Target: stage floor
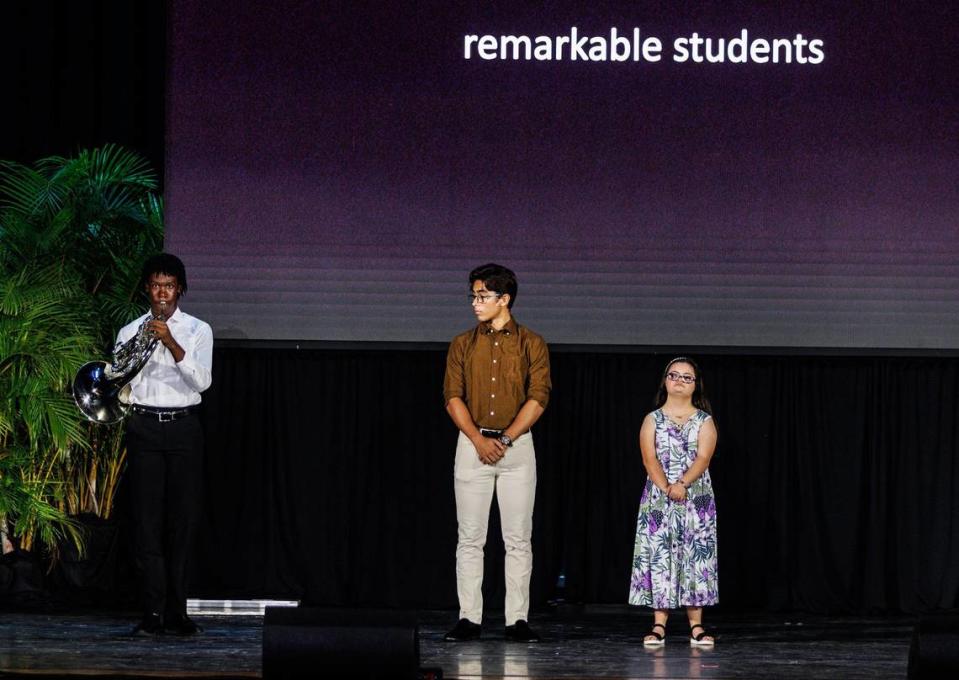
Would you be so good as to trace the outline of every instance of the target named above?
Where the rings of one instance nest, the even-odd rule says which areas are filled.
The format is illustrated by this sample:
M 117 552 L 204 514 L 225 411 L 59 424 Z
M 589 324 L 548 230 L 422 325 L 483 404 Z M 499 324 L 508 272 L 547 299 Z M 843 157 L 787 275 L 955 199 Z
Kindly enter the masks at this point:
M 420 612 L 421 665 L 442 668 L 446 678 L 474 679 L 525 678 L 576 680 L 590 678 L 641 679 L 650 678 L 791 678 L 839 680 L 905 678 L 913 623 L 909 618 L 852 618 L 745 616 L 716 615 L 706 621 L 719 638 L 713 650 L 690 648 L 685 628 L 676 615 L 664 648 L 645 650 L 640 642 L 650 616 L 633 608 L 607 606 L 563 609 L 532 616 L 532 625 L 545 639 L 537 645 L 506 644 L 502 639 L 502 619 L 494 616 L 485 623 L 484 638 L 477 642 L 453 644 L 442 642 L 442 635 L 455 621 L 455 612 Z M 74 675 L 78 677 L 224 678 L 259 677 L 261 673 L 262 618 L 253 616 L 195 616 L 207 629 L 203 636 L 187 639 L 167 637 L 146 640 L 127 636 L 134 620 L 110 614 L 40 614 L 2 613 L 0 617 L 0 675 L 32 677 Z

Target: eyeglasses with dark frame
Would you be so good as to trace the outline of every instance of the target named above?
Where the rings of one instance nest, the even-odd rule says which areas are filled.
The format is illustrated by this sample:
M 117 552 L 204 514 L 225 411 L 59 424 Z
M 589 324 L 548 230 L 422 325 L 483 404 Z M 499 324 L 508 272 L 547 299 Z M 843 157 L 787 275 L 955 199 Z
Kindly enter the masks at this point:
M 666 378 L 674 382 L 678 382 L 680 381 L 686 384 L 693 384 L 696 380 L 696 376 L 688 374 L 680 374 L 674 371 L 671 371 L 666 374 Z
M 495 293 L 489 293 L 477 295 L 472 293 L 467 295 L 467 300 L 471 306 L 477 302 L 481 304 L 485 304 L 493 300 L 500 298 L 503 294 Z

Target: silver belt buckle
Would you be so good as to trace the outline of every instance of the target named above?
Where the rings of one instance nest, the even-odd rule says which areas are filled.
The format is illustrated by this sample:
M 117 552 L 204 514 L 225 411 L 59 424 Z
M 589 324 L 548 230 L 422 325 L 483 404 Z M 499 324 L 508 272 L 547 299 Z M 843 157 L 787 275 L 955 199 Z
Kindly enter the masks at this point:
M 157 414 L 159 422 L 172 422 L 175 420 L 176 412 L 169 412 L 167 413 L 161 413 Z

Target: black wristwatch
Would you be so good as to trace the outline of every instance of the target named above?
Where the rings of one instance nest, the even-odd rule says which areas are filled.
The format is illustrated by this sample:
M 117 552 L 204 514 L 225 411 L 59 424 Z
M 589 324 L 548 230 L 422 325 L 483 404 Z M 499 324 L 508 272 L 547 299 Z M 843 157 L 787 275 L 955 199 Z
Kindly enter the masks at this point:
M 501 443 L 510 448 L 513 444 L 513 439 L 509 435 L 503 432 L 498 439 Z

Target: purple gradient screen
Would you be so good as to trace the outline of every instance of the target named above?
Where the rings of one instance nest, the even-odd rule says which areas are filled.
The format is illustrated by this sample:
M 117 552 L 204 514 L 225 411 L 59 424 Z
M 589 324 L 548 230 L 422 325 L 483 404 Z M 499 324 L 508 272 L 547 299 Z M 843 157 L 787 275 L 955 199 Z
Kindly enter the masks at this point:
M 209 321 L 220 338 L 374 341 L 444 341 L 475 322 L 465 297 L 469 269 L 491 260 L 516 270 L 520 284 L 514 314 L 554 343 L 863 348 L 959 348 L 959 64 L 953 11 L 948 3 L 724 2 L 375 3 L 229 0 L 171 0 L 167 124 L 167 249 L 182 256 L 191 276 L 185 309 Z M 660 61 L 621 61 L 563 58 L 481 58 L 479 36 L 569 37 L 574 26 L 580 35 L 610 38 L 610 29 L 662 40 Z M 746 30 L 750 39 L 821 39 L 821 61 L 738 62 L 674 61 L 673 40 L 694 34 L 730 41 Z M 467 60 L 463 43 L 478 35 Z

